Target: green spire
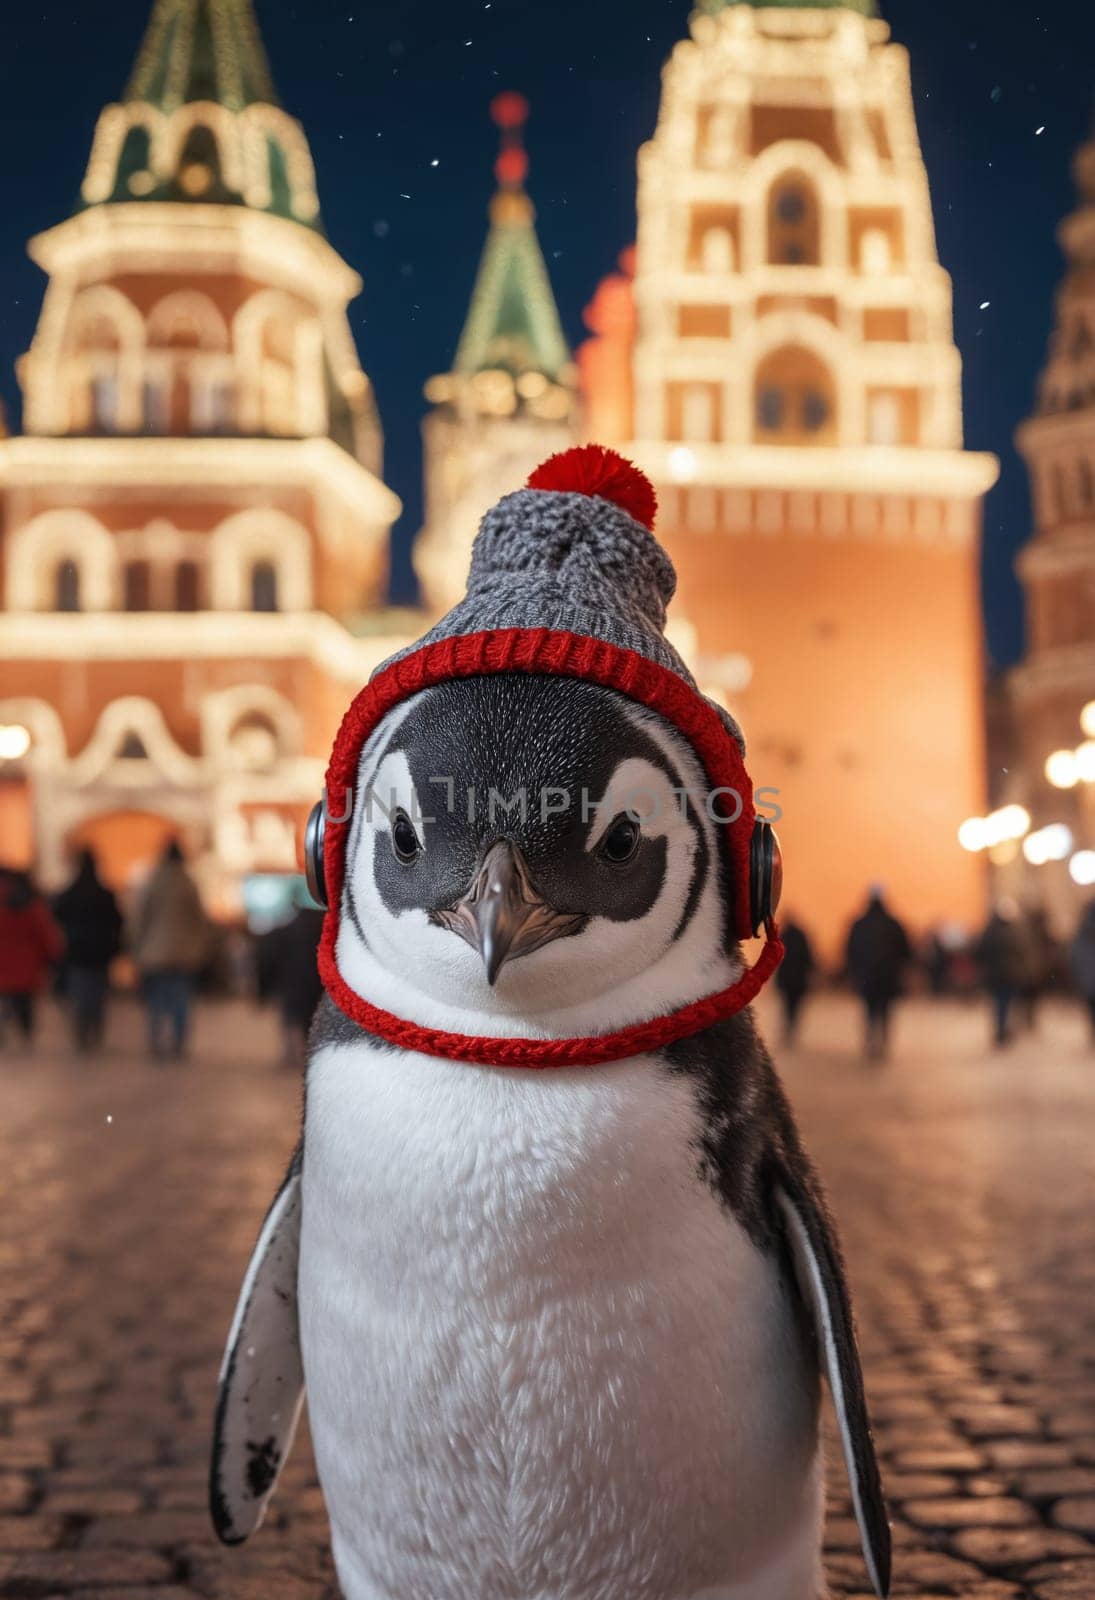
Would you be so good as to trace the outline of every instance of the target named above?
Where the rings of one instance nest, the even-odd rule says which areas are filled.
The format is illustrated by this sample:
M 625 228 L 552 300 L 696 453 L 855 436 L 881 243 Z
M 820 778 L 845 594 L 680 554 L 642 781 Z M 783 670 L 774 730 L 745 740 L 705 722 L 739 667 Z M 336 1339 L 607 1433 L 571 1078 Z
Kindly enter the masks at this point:
M 876 0 L 743 0 L 755 8 L 814 9 L 847 9 L 868 17 L 875 17 L 879 15 Z M 699 9 L 709 13 L 721 12 L 740 0 L 699 0 Z
M 235 112 L 255 103 L 279 104 L 250 0 L 157 0 L 123 99 L 148 103 L 168 112 L 187 102 L 213 101 Z
M 321 230 L 311 158 L 302 128 L 280 107 L 250 0 L 155 0 L 143 42 L 121 104 L 109 107 L 101 117 L 81 198 L 86 205 L 142 200 L 249 206 Z
M 455 359 L 455 372 L 468 377 L 486 370 L 505 370 L 514 378 L 531 371 L 557 381 L 571 360 L 534 224 L 536 214 L 523 186 L 528 162 L 520 139 L 528 107 L 520 95 L 502 94 L 492 104 L 492 114 L 503 132 L 503 146 L 495 169 L 500 187 L 491 204 L 491 226 L 481 261 L 468 314 Z

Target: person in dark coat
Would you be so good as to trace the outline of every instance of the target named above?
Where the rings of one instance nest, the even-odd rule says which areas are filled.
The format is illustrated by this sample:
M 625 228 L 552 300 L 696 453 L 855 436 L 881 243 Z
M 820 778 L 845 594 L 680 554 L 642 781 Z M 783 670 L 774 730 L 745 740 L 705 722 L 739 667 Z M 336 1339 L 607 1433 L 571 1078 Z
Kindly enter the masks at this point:
M 46 985 L 50 970 L 62 957 L 65 941 L 44 899 L 38 892 L 28 872 L 0 867 L 0 1039 L 8 1018 L 12 1017 L 26 1044 L 31 1043 L 34 1033 L 36 997 Z
M 113 893 L 100 880 L 94 853 L 86 848 L 80 852 L 75 878 L 54 902 L 54 914 L 66 938 L 64 991 L 70 1006 L 75 1046 L 81 1052 L 97 1049 L 103 1042 L 109 965 L 121 948 L 122 916 Z
M 1024 993 L 1031 982 L 1033 960 L 1029 935 L 1015 902 L 1004 899 L 994 909 L 976 944 L 975 955 L 983 984 L 991 999 L 994 1022 L 994 1044 L 999 1049 L 1011 1040 L 1010 1020 L 1011 1007 L 1016 996 Z
M 283 1058 L 287 1065 L 302 1068 L 305 1062 L 307 1033 L 323 989 L 316 962 L 325 914 L 309 901 L 303 903 L 306 892 L 302 889 L 296 912 L 289 923 L 273 931 L 265 942 L 263 963 L 266 975 L 264 986 L 267 994 L 277 1002 L 281 1016 L 283 1035 Z
M 865 1015 L 865 1054 L 869 1060 L 881 1060 L 887 1054 L 892 1007 L 901 990 L 904 970 L 910 958 L 911 950 L 906 930 L 885 904 L 881 887 L 875 886 L 870 893 L 867 908 L 851 927 L 846 950 L 846 966 L 850 980 L 863 1002 Z
M 780 933 L 785 952 L 783 959 L 776 973 L 776 985 L 782 1003 L 784 1022 L 784 1042 L 788 1047 L 794 1044 L 802 1005 L 810 984 L 810 980 L 815 967 L 815 961 L 810 940 L 804 929 L 790 917 L 780 924 Z

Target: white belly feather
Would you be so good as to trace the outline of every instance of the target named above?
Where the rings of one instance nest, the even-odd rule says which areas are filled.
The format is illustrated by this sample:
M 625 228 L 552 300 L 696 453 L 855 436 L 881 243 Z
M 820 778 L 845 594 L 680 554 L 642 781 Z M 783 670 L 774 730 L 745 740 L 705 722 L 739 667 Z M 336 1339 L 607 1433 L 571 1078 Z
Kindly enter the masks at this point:
M 309 1080 L 298 1301 L 311 1425 L 346 1600 L 810 1600 L 817 1593 L 820 1474 L 816 1446 L 816 1387 L 776 1265 L 759 1252 L 696 1172 L 697 1107 L 689 1084 L 648 1057 L 577 1072 L 482 1069 L 365 1045 L 327 1045 L 312 1062 Z

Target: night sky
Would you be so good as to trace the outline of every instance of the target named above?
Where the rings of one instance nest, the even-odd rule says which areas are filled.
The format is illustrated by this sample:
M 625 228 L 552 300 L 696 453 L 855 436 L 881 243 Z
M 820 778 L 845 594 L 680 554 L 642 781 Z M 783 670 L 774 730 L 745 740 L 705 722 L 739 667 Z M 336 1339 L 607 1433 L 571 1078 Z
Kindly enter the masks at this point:
M 366 280 L 351 317 L 364 364 L 376 385 L 387 438 L 386 477 L 406 503 L 394 561 L 397 596 L 409 594 L 407 547 L 420 518 L 419 421 L 422 383 L 452 360 L 484 236 L 495 140 L 487 103 L 500 88 L 521 89 L 532 101 L 530 187 L 538 209 L 540 234 L 568 335 L 576 344 L 592 288 L 634 235 L 635 156 L 656 122 L 660 66 L 686 28 L 690 0 L 406 0 L 396 4 L 351 0 L 258 0 L 257 9 L 283 103 L 304 122 L 316 161 L 323 214 L 330 239 Z M 1045 8 L 1007 0 L 882 0 L 894 34 L 911 52 L 917 116 L 932 189 L 941 259 L 954 278 L 956 336 L 964 359 L 967 444 L 1002 456 L 1003 478 L 986 505 L 984 581 L 989 652 L 1000 665 L 1015 660 L 1022 646 L 1021 599 L 1010 567 L 1029 531 L 1026 477 L 1011 444 L 1014 426 L 1029 409 L 1062 267 L 1054 227 L 1073 202 L 1069 157 L 1091 128 L 1095 83 L 1095 8 L 1086 0 L 1062 0 Z M 0 64 L 7 172 L 0 243 L 0 389 L 13 429 L 20 415 L 12 362 L 29 345 L 44 281 L 25 255 L 25 240 L 66 215 L 79 188 L 98 109 L 122 90 L 150 8 L 150 0 L 76 0 L 47 4 L 5 5 Z

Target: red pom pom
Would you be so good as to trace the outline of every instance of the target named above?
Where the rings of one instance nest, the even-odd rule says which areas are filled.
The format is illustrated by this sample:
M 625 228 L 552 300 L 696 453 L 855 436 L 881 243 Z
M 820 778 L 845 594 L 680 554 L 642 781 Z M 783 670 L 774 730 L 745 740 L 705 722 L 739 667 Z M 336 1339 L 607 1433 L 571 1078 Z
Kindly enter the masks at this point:
M 536 468 L 527 481 L 528 489 L 577 493 L 607 500 L 623 509 L 637 521 L 652 531 L 657 511 L 657 498 L 653 485 L 640 469 L 614 450 L 591 443 L 555 454 Z

